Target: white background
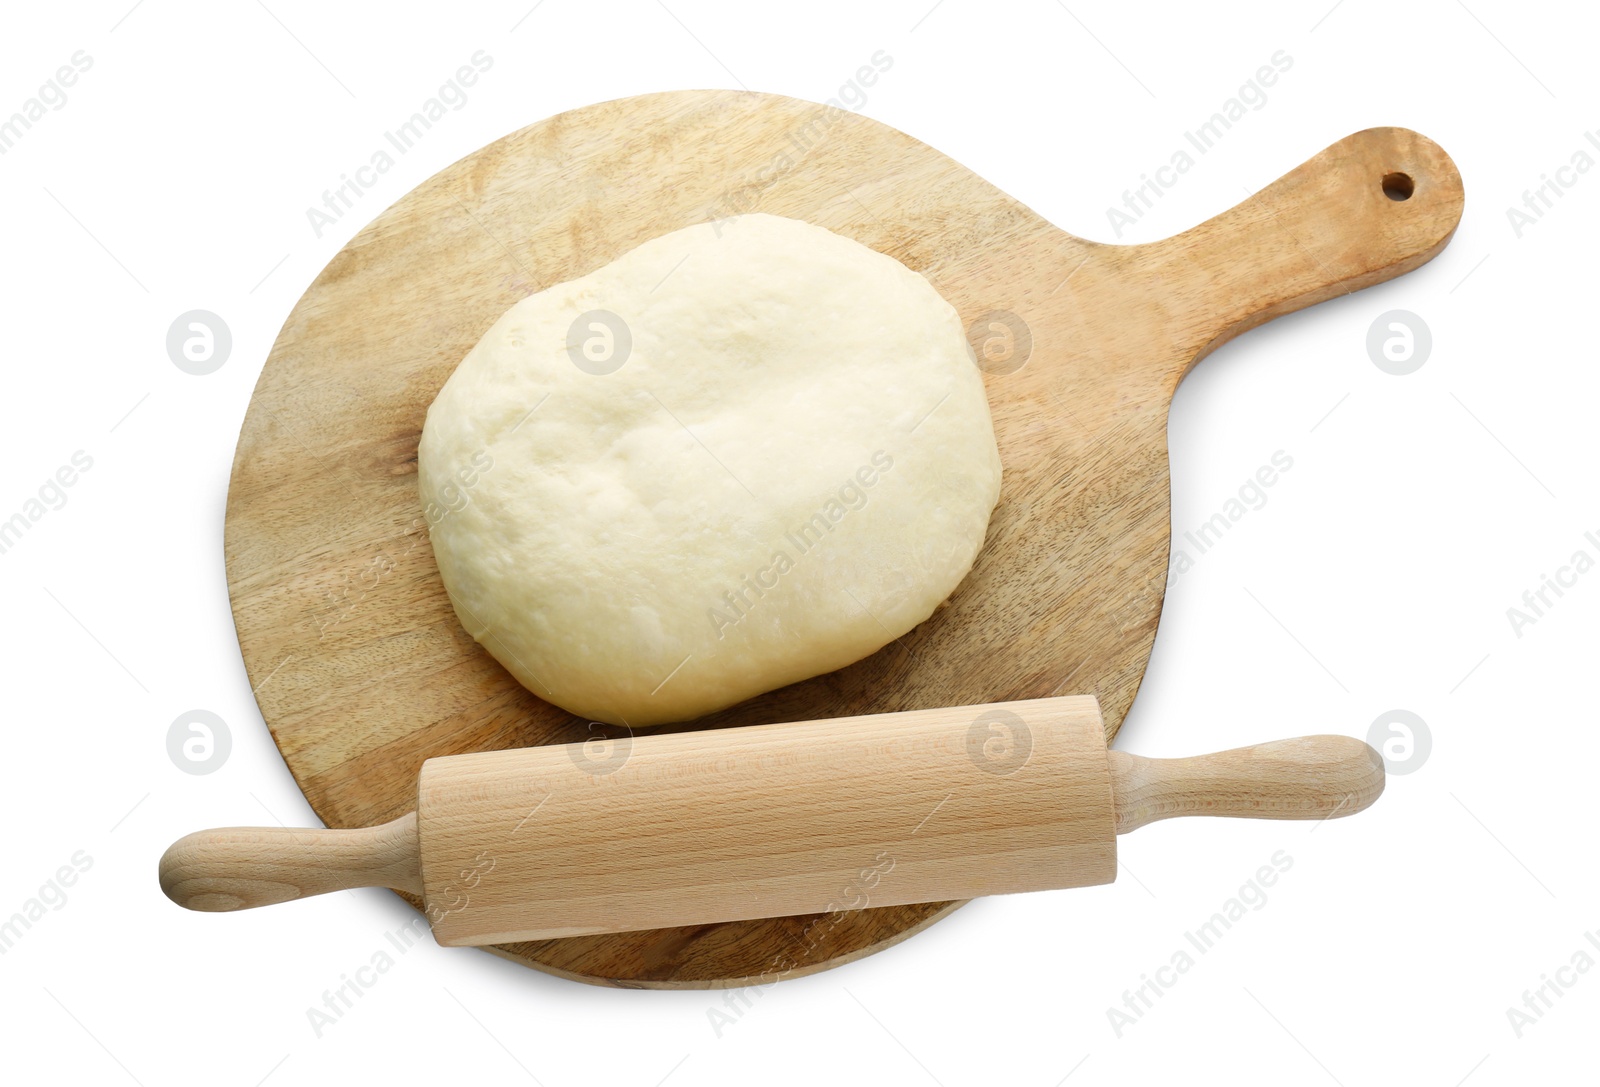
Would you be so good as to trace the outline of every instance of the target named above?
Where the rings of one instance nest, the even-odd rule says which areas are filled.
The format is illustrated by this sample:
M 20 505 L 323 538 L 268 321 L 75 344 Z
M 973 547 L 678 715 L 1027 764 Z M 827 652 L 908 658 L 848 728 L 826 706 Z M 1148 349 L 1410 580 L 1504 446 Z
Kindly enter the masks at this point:
M 83 49 L 94 65 L 0 160 L 4 326 L 0 520 L 17 512 L 80 449 L 94 465 L 0 562 L 6 671 L 3 921 L 80 851 L 93 865 L 0 959 L 3 1064 L 80 1083 L 469 1082 L 502 1083 L 997 1082 L 1502 1083 L 1591 1081 L 1600 971 L 1564 971 L 1600 924 L 1591 832 L 1597 747 L 1592 683 L 1600 573 L 1585 575 L 1519 636 L 1506 614 L 1600 529 L 1594 486 L 1594 245 L 1600 171 L 1583 176 L 1521 237 L 1506 216 L 1597 129 L 1594 14 L 1503 2 L 1184 5 L 1024 2 L 811 3 L 781 9 L 686 0 L 607 7 L 556 0 L 448 6 L 121 2 L 12 7 L 0 38 L 0 118 Z M 1433 744 L 1369 814 L 1323 825 L 1174 820 L 1125 839 L 1115 886 L 981 901 L 883 955 L 761 992 L 729 1026 L 721 993 L 615 991 L 558 980 L 472 950 L 417 946 L 319 1037 L 306 1015 L 412 914 L 386 891 L 344 894 L 248 914 L 203 916 L 178 910 L 159 894 L 155 860 L 173 838 L 204 825 L 316 822 L 266 735 L 241 664 L 226 599 L 221 517 L 236 435 L 263 357 L 302 289 L 360 226 L 433 172 L 509 131 L 588 102 L 655 90 L 738 85 L 823 101 L 880 49 L 894 58 L 862 111 L 931 143 L 1071 232 L 1115 241 L 1106 211 L 1281 49 L 1293 68 L 1121 241 L 1161 238 L 1220 212 L 1338 138 L 1369 125 L 1409 125 L 1442 143 L 1466 178 L 1467 212 L 1451 247 L 1420 271 L 1247 333 L 1206 360 L 1182 386 L 1171 415 L 1173 515 L 1178 534 L 1205 521 L 1278 449 L 1294 458 L 1268 499 L 1171 585 L 1153 660 L 1119 747 L 1170 756 L 1311 731 L 1365 736 L 1378 716 L 1402 708 L 1425 719 Z M 478 49 L 494 68 L 335 228 L 316 238 L 304 213 Z M 1280 849 L 1294 865 L 1243 920 L 1119 1037 L 1107 1014 Z M 196 307 L 222 315 L 234 334 L 230 360 L 204 378 L 179 372 L 164 349 L 168 324 Z M 1432 329 L 1433 351 L 1415 374 L 1390 376 L 1367 355 L 1368 326 L 1391 309 L 1410 310 Z M 168 759 L 167 726 L 195 707 L 225 718 L 234 747 L 219 771 L 195 777 Z M 1573 982 L 1520 1036 L 1506 1014 L 1548 975 Z

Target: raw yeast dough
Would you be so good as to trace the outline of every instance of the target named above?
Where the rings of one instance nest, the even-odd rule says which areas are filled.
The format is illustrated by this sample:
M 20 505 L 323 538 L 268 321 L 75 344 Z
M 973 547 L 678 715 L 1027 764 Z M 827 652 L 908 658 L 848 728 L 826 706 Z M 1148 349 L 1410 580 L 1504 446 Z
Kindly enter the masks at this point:
M 983 384 L 956 311 L 920 276 L 891 258 L 815 225 L 754 213 L 654 238 L 585 277 L 552 287 L 518 302 L 487 331 L 443 387 L 428 412 L 418 454 L 421 496 L 443 580 L 465 629 L 534 694 L 591 720 L 641 726 L 690 719 L 867 656 L 927 618 L 971 569 L 1000 490 L 1001 467 Z

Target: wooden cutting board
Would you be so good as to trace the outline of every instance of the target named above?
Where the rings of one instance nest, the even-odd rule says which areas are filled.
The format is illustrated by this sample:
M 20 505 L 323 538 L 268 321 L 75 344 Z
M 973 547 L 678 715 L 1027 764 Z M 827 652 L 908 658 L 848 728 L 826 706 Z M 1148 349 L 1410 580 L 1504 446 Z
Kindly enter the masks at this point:
M 458 624 L 436 571 L 415 486 L 417 445 L 427 406 L 452 369 L 496 318 L 525 295 L 589 272 L 658 234 L 740 212 L 761 211 L 807 220 L 851 237 L 920 271 L 961 313 L 984 371 L 1004 468 L 1002 495 L 976 566 L 947 604 L 921 626 L 858 664 L 753 699 L 685 727 L 719 727 L 1084 693 L 1099 697 L 1110 740 L 1131 705 L 1152 647 L 1166 583 L 1169 537 L 1166 412 L 1182 374 L 1220 343 L 1274 316 L 1392 277 L 1426 262 L 1446 244 L 1462 213 L 1461 179 L 1438 146 L 1405 129 L 1371 129 L 1337 143 L 1229 212 L 1166 241 L 1117 247 L 1075 239 L 929 146 L 870 119 L 813 103 L 755 93 L 696 91 L 648 95 L 585 107 L 525 128 L 455 163 L 382 212 L 331 261 L 290 313 L 265 365 L 243 425 L 230 486 L 225 540 L 229 588 L 244 661 L 272 736 L 312 806 L 330 828 L 373 826 L 413 809 L 419 766 L 429 756 L 589 739 L 586 723 L 538 699 L 516 683 Z M 938 903 L 500 946 L 499 954 L 561 976 L 630 987 L 722 987 L 795 976 L 861 957 L 919 931 L 961 904 Z

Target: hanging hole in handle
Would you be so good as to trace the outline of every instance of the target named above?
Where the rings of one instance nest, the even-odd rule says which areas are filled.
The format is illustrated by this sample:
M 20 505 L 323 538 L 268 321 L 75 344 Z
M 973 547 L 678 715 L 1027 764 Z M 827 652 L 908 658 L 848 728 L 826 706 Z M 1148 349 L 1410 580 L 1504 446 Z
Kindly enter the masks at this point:
M 1399 172 L 1392 172 L 1384 175 L 1381 182 L 1382 191 L 1392 201 L 1403 201 L 1409 199 L 1414 193 L 1414 181 L 1409 175 Z

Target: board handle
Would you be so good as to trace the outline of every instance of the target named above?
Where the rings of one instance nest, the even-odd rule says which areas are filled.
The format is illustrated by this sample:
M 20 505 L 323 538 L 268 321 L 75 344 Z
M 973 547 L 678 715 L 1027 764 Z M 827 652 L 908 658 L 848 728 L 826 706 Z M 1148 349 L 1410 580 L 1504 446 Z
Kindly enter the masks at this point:
M 160 861 L 159 874 L 161 888 L 173 902 L 190 910 L 224 912 L 253 908 L 336 891 L 364 887 L 385 887 L 422 894 L 416 813 L 409 813 L 386 824 L 364 829 L 324 830 L 277 828 L 222 828 L 191 833 L 170 846 Z
M 1199 815 L 1298 820 L 1343 817 L 1367 808 L 1382 794 L 1385 782 L 1384 764 L 1377 750 L 1356 738 L 1333 735 L 1317 735 L 1269 742 L 1201 756 L 1171 759 L 1146 758 L 1115 750 L 1108 752 L 1117 834 L 1126 833 L 1157 820 L 1184 815 Z
M 1463 183 L 1454 162 L 1436 143 L 1409 129 L 1389 127 L 1363 130 L 1337 142 L 1228 211 L 1188 231 L 1149 245 L 1163 258 L 1157 263 L 1165 294 L 1186 309 L 1179 326 L 1197 335 L 1197 342 L 1187 344 L 1174 383 L 1199 359 L 1239 334 L 1280 315 L 1396 277 L 1429 261 L 1446 246 L 1460 220 L 1464 202 Z

